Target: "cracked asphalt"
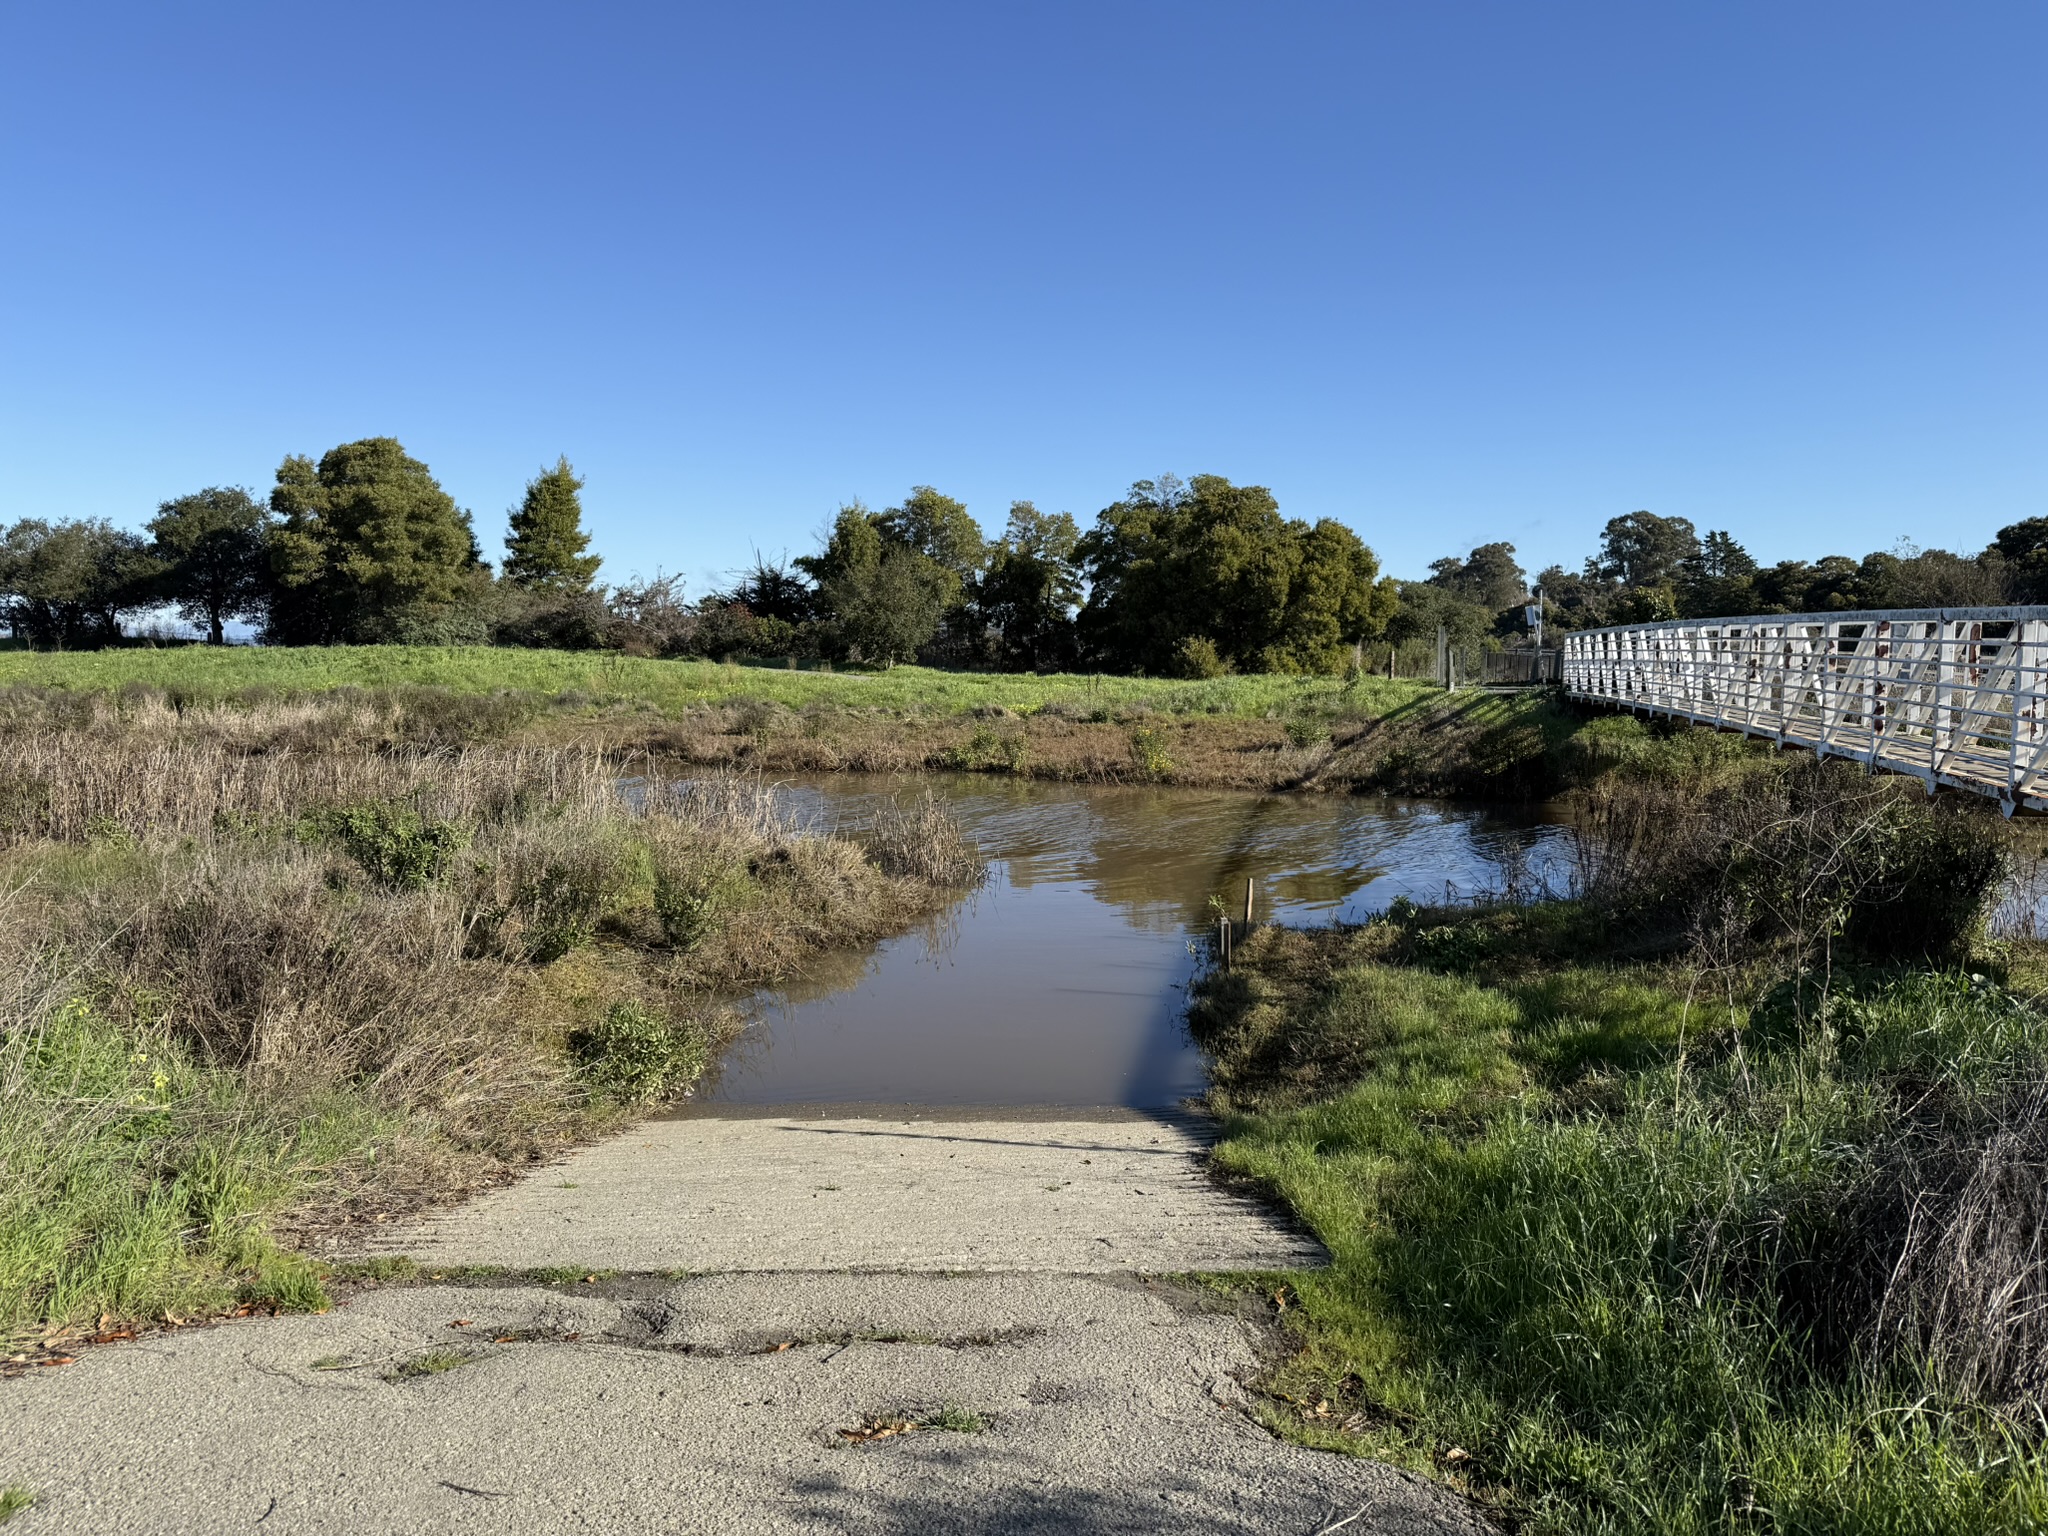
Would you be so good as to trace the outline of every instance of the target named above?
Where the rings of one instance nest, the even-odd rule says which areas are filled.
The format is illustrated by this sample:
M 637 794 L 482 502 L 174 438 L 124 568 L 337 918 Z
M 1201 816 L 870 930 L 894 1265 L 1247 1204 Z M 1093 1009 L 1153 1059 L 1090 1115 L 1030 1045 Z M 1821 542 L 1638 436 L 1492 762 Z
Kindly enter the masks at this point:
M 1261 1327 L 1212 1290 L 1104 1270 L 1059 1272 L 1122 1209 L 1147 1259 L 1171 1260 L 1174 1220 L 1159 1221 L 1153 1195 L 1117 1197 L 1117 1178 L 1180 1191 L 1192 1264 L 1147 1263 L 1154 1270 L 1212 1267 L 1240 1253 L 1302 1255 L 1302 1239 L 1214 1186 L 1174 1182 L 1200 1141 L 1161 1139 L 1136 1118 L 1086 1130 L 1092 1146 L 1129 1137 L 1131 1156 L 1083 1197 L 1055 1205 L 1042 1161 L 1106 1156 L 1059 1143 L 1082 1133 L 980 1126 L 980 1179 L 1004 1156 L 1036 1186 L 990 1212 L 952 1185 L 962 1147 L 952 1134 L 904 1139 L 929 1165 L 920 1173 L 868 1152 L 869 1185 L 845 1188 L 847 1145 L 874 1147 L 880 1138 L 812 1136 L 773 1143 L 837 1159 L 837 1177 L 783 1170 L 782 1225 L 799 1229 L 815 1184 L 840 1182 L 848 1200 L 801 1242 L 725 1235 L 701 1187 L 660 1206 L 661 1169 L 613 1143 L 541 1172 L 499 1201 L 471 1207 L 472 1227 L 435 1223 L 386 1238 L 384 1247 L 420 1242 L 441 1265 L 464 1251 L 449 1231 L 470 1232 L 473 1254 L 549 1207 L 541 1191 L 632 1172 L 604 1201 L 668 1232 L 779 1264 L 557 1287 L 498 1278 L 363 1289 L 332 1312 L 190 1329 L 84 1352 L 75 1364 L 0 1381 L 0 1483 L 26 1484 L 38 1499 L 7 1532 L 482 1532 L 1265 1533 L 1479 1533 L 1492 1529 L 1449 1491 L 1374 1463 L 1305 1450 L 1275 1439 L 1252 1419 L 1244 1384 L 1260 1370 Z M 926 1272 L 863 1265 L 862 1198 L 871 1217 L 919 1226 L 883 1240 L 934 1257 Z M 677 1136 L 666 1144 L 677 1179 L 703 1164 L 704 1141 Z M 881 1424 L 923 1426 L 858 1440 L 844 1433 Z M 949 1260 L 978 1246 L 987 1263 L 966 1273 Z

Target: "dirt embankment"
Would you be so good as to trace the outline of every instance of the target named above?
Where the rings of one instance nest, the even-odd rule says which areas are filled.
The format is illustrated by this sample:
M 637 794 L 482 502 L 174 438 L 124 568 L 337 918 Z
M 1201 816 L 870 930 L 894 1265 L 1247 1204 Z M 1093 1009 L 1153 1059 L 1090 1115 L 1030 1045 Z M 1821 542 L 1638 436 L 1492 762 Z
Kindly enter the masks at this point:
M 1255 790 L 1541 798 L 1569 782 L 1568 742 L 1582 722 L 1564 706 L 1543 696 L 1495 696 L 1476 692 L 1428 697 L 1374 718 L 1307 716 L 1262 718 L 1136 711 L 1092 716 L 1051 707 L 1024 715 L 994 708 L 958 716 L 844 708 L 795 710 L 762 700 L 708 707 L 661 722 L 615 721 L 621 744 L 692 764 L 790 773 L 955 771 L 1104 784 L 1155 784 Z M 587 731 L 583 723 L 558 721 L 542 728 L 551 734 Z

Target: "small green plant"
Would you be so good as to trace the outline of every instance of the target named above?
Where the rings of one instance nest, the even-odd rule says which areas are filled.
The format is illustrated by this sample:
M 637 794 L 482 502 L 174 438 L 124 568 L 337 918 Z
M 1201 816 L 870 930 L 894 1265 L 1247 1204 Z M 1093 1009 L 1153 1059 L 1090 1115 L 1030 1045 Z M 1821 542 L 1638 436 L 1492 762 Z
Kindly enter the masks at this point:
M 1493 955 L 1497 947 L 1492 934 L 1481 926 L 1471 923 L 1455 923 L 1424 928 L 1414 933 L 1412 944 L 1414 958 L 1418 963 L 1435 970 L 1451 972 L 1470 970 Z
M 708 1062 L 708 1047 L 704 1032 L 689 1021 L 674 1021 L 633 1001 L 614 1003 L 597 1027 L 572 1034 L 570 1042 L 585 1082 L 593 1096 L 622 1104 L 642 1103 L 673 1096 L 694 1082 Z
M 371 877 L 392 890 L 420 890 L 432 884 L 444 870 L 450 855 L 468 841 L 462 829 L 447 821 L 424 818 L 414 809 L 397 805 L 371 803 L 336 808 L 314 819 L 314 831 L 337 844 Z
M 1326 723 L 1315 719 L 1295 718 L 1287 721 L 1284 728 L 1291 745 L 1298 749 L 1306 749 L 1323 744 L 1330 739 L 1330 732 Z
M 10 1485 L 0 1489 L 0 1525 L 5 1523 L 35 1504 L 35 1495 L 28 1489 L 20 1485 Z
M 1021 770 L 1028 757 L 1028 748 L 1023 734 L 1016 731 L 1000 731 L 986 724 L 977 724 L 967 743 L 949 748 L 944 755 L 946 766 L 956 771 L 981 772 L 996 770 L 1015 772 Z
M 122 848 L 133 848 L 136 843 L 134 836 L 116 817 L 105 815 L 100 815 L 92 818 L 88 824 L 87 835 L 90 842 L 104 846 Z
M 985 1432 L 988 1426 L 987 1420 L 981 1413 L 948 1402 L 935 1412 L 919 1420 L 920 1427 L 965 1434 L 979 1434 Z
M 749 891 L 745 868 L 730 861 L 714 859 L 709 861 L 692 861 L 682 868 L 664 864 L 655 873 L 654 907 L 667 943 L 680 950 L 692 949 L 716 931 L 722 917 L 743 904 Z
M 1174 769 L 1173 761 L 1166 749 L 1166 735 L 1160 728 L 1140 725 L 1130 731 L 1130 741 L 1133 754 L 1144 777 L 1157 784 L 1171 780 Z
M 448 1372 L 477 1362 L 481 1356 L 450 1348 L 441 1347 L 430 1349 L 399 1363 L 385 1378 L 393 1382 L 412 1380 Z

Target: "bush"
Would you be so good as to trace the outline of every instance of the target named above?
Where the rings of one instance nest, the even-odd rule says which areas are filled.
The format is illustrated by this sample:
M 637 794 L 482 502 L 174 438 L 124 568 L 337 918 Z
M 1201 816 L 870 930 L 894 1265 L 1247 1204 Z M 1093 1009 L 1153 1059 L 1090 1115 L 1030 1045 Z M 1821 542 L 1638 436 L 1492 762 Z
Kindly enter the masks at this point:
M 1130 731 L 1130 741 L 1133 755 L 1144 778 L 1155 783 L 1167 782 L 1173 777 L 1174 763 L 1166 748 L 1166 737 L 1163 730 L 1149 726 L 1139 726 Z
M 1831 955 L 1838 942 L 1872 960 L 1954 960 L 1976 936 L 2008 866 L 2003 826 L 1982 806 L 1928 800 L 1908 781 L 1867 776 L 1846 762 L 1806 759 L 1754 773 L 1702 794 L 1657 781 L 1616 780 L 1591 795 L 1581 883 L 1586 899 L 1641 933 L 1662 935 L 1718 963 L 1736 964 L 1774 952 L 1795 967 Z
M 656 854 L 654 903 L 665 941 L 674 948 L 689 951 L 715 931 L 721 919 L 746 903 L 751 886 L 744 863 L 694 849 L 681 858 L 665 849 Z
M 411 808 L 388 804 L 362 804 L 335 809 L 313 818 L 314 829 L 340 846 L 371 878 L 394 890 L 422 890 L 438 879 L 445 869 L 450 854 L 467 843 L 467 834 L 451 822 L 427 819 Z
M 1229 675 L 1235 670 L 1220 653 L 1214 642 L 1206 636 L 1189 636 L 1180 641 L 1174 652 L 1175 676 L 1193 680 L 1207 680 Z
M 584 1080 L 593 1095 L 619 1104 L 638 1104 L 676 1096 L 695 1082 L 707 1064 L 710 1049 L 706 1031 L 688 1021 L 678 1022 L 634 1002 L 613 1004 L 598 1026 L 572 1034 L 570 1042 Z

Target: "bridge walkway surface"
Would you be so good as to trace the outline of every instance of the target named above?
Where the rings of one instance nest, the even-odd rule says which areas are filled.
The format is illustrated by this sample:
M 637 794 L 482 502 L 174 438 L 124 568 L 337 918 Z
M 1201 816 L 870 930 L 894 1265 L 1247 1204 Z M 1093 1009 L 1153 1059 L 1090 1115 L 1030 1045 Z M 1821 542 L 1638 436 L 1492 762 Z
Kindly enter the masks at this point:
M 2007 813 L 2048 811 L 2048 606 L 1725 617 L 1618 626 L 1570 634 L 1563 639 L 1562 686 L 1573 699 L 1693 721 L 1863 762 L 1868 766 L 1997 800 Z

